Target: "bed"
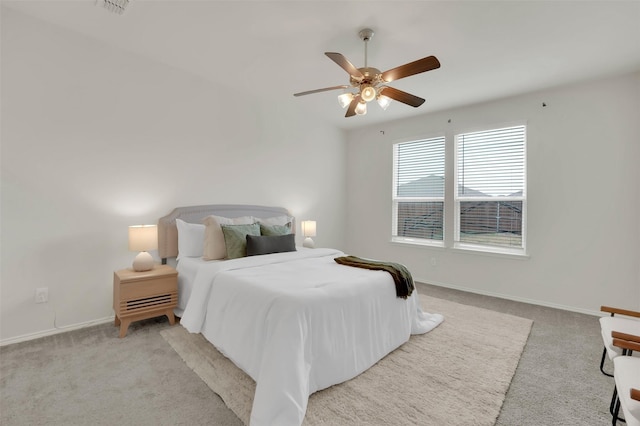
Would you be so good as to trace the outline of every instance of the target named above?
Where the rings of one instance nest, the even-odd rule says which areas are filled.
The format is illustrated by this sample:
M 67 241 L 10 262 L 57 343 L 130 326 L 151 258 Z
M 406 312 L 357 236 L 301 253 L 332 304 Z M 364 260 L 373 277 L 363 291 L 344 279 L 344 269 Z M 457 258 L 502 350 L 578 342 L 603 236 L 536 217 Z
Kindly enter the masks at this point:
M 197 225 L 212 215 L 232 220 L 250 217 L 257 221 L 289 220 L 288 225 L 295 234 L 295 220 L 286 209 L 275 207 L 236 205 L 213 205 L 179 208 L 159 220 L 159 253 L 163 260 L 176 257 L 179 276 L 179 313 L 182 326 L 192 333 L 200 333 L 221 352 L 257 382 L 250 422 L 251 426 L 272 425 L 299 425 L 303 422 L 309 395 L 317 391 L 353 378 L 369 368 L 386 355 L 406 342 L 412 334 L 427 333 L 442 322 L 442 316 L 421 311 L 416 291 L 405 299 L 397 297 L 394 282 L 389 273 L 340 265 L 333 260 L 346 254 L 338 250 L 329 248 L 310 249 L 296 246 L 294 251 L 286 251 L 222 260 L 208 260 L 184 254 L 190 249 L 183 244 L 183 254 L 178 251 L 178 222 L 184 235 L 186 223 L 191 224 L 190 230 L 201 230 Z M 222 226 L 225 232 L 234 226 Z

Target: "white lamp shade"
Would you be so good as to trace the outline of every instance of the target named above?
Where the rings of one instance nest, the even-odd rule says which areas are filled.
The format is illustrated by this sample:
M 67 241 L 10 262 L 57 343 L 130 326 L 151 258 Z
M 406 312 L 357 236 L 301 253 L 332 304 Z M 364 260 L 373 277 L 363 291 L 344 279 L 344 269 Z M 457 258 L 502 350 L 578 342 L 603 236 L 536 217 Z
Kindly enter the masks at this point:
M 303 236 L 308 237 L 312 237 L 316 236 L 316 221 L 302 221 L 301 224 Z
M 369 102 L 376 98 L 376 91 L 373 87 L 369 86 L 366 86 L 361 89 L 361 97 L 365 102 Z
M 379 95 L 381 96 L 378 96 L 377 101 L 380 107 L 384 110 L 386 110 L 389 106 L 391 102 L 391 99 L 388 97 L 383 95 Z
M 353 99 L 353 94 L 351 93 L 344 93 L 338 96 L 338 101 L 341 107 L 345 108 L 350 104 Z
M 360 101 L 356 107 L 355 109 L 355 113 L 358 115 L 365 115 L 367 112 L 367 104 L 364 102 Z
M 129 250 L 140 252 L 158 249 L 157 225 L 138 225 L 138 226 L 129 226 Z

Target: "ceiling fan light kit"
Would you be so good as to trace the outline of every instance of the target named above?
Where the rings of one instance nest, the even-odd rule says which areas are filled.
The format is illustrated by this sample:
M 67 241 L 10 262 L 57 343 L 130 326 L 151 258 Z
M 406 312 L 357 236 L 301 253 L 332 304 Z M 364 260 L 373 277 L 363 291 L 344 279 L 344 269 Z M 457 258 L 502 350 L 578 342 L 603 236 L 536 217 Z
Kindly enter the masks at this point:
M 389 106 L 391 102 L 391 98 L 385 96 L 381 94 L 380 93 L 377 97 L 377 102 L 380 107 L 384 110 L 386 110 Z
M 375 99 L 377 95 L 376 91 L 372 86 L 368 85 L 362 85 L 360 89 L 361 99 L 366 102 L 369 102 Z
M 359 101 L 355 109 L 355 114 L 360 115 L 365 115 L 367 112 L 367 106 L 366 102 L 360 101 Z
M 352 93 L 348 92 L 342 94 L 338 96 L 338 101 L 341 107 L 345 108 L 350 104 L 354 97 Z
M 357 89 L 357 92 L 346 92 L 338 96 L 338 102 L 342 108 L 348 108 L 345 117 L 367 114 L 367 103 L 376 100 L 382 109 L 386 110 L 393 99 L 416 108 L 425 102 L 424 99 L 386 85 L 385 83 L 439 68 L 440 64 L 436 56 L 429 56 L 418 60 L 383 72 L 367 65 L 367 44 L 374 34 L 373 30 L 366 28 L 360 31 L 359 35 L 365 44 L 364 67 L 358 69 L 340 53 L 332 52 L 325 52 L 325 55 L 331 59 L 342 68 L 350 74 L 350 84 L 330 87 L 297 93 L 293 96 L 300 96 L 327 91 L 341 89 Z

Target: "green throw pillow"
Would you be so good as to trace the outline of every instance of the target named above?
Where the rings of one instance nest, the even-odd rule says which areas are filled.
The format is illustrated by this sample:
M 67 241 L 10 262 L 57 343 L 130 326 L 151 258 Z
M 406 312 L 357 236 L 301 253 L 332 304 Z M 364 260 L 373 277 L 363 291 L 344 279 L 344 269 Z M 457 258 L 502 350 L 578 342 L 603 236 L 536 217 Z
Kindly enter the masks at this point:
M 260 223 L 260 229 L 261 235 L 266 236 L 275 236 L 286 235 L 291 233 L 291 222 L 286 225 L 267 225 Z
M 255 223 L 254 224 L 244 225 L 221 225 L 224 236 L 227 255 L 227 259 L 233 259 L 242 257 L 246 257 L 246 235 L 260 236 L 260 228 L 259 224 Z

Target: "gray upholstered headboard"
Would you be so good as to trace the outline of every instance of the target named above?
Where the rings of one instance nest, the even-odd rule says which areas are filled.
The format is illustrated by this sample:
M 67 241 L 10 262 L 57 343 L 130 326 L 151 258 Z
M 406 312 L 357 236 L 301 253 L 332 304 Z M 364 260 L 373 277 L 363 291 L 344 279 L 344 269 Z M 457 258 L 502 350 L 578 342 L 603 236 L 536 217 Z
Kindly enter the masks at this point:
M 160 218 L 158 222 L 158 254 L 163 260 L 178 256 L 178 236 L 176 224 L 176 219 L 180 219 L 186 222 L 193 223 L 201 223 L 206 216 L 214 215 L 231 218 L 246 216 L 252 216 L 260 218 L 266 218 L 285 215 L 292 216 L 287 209 L 280 207 L 275 207 L 252 205 L 203 205 L 199 206 L 176 207 L 172 212 L 165 216 Z M 295 231 L 295 218 L 292 227 L 294 233 Z

